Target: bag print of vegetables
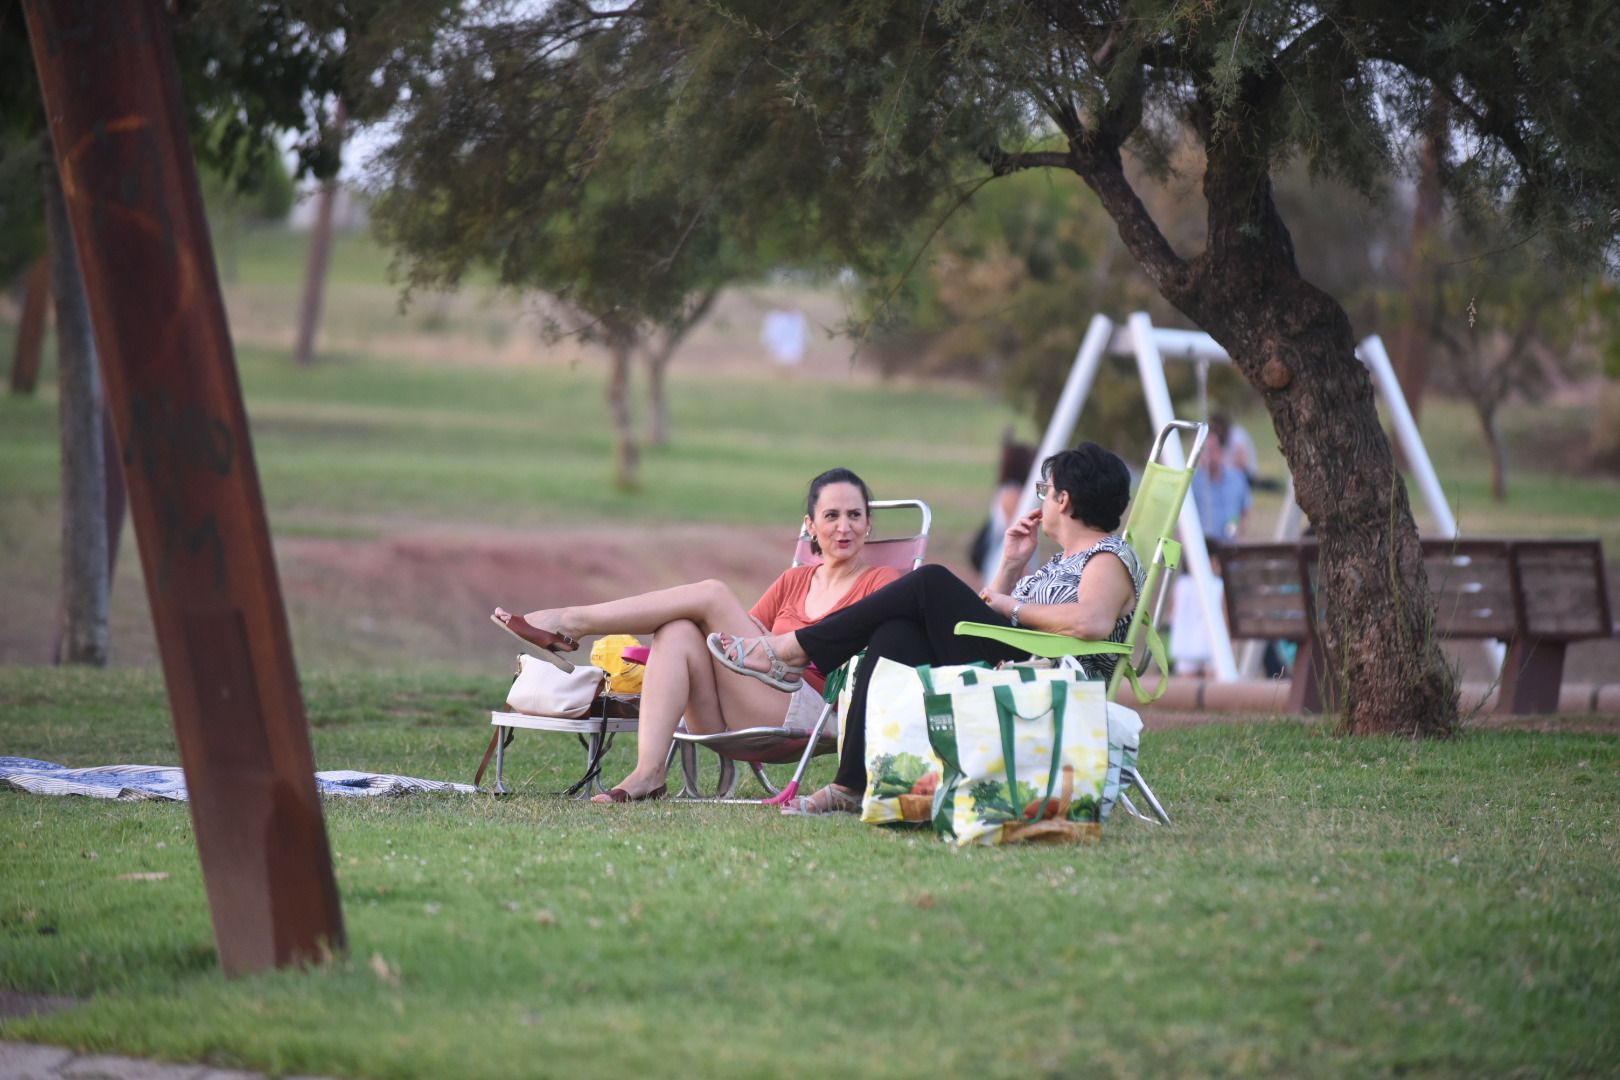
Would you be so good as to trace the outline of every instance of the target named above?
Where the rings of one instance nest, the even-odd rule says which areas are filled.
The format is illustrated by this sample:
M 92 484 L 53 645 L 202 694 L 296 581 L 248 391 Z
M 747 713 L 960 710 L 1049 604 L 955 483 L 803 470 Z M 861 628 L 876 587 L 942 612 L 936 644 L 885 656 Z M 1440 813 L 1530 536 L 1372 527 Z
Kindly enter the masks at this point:
M 902 819 L 908 821 L 927 821 L 931 810 L 932 797 L 941 779 L 939 771 L 931 771 L 927 762 L 913 754 L 903 752 L 895 755 L 880 755 L 872 761 L 875 797 L 896 799 Z

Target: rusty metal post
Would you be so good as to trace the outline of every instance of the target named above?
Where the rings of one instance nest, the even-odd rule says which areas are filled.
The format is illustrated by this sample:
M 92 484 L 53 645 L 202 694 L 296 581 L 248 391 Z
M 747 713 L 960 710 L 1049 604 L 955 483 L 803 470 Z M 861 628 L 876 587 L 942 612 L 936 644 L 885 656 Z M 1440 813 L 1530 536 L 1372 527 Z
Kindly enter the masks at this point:
M 105 0 L 77 3 L 25 0 L 26 18 L 98 345 L 190 799 L 190 807 L 222 968 L 231 975 L 313 959 L 345 945 L 340 904 L 316 785 L 308 732 L 246 419 L 188 136 L 169 26 L 157 0 Z

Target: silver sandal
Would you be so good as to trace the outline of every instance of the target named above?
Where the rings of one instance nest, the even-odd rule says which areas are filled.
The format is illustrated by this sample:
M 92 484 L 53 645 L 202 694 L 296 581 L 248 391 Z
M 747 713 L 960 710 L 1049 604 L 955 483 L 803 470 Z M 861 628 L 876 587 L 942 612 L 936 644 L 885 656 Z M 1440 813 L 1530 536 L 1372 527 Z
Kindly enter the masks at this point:
M 720 633 L 710 633 L 706 639 L 707 648 L 717 661 L 732 671 L 757 679 L 778 690 L 789 693 L 796 692 L 803 682 L 804 667 L 787 664 L 776 655 L 765 637 L 734 637 L 729 648 L 722 643 Z M 769 671 L 760 671 L 747 667 L 744 662 L 747 656 L 762 646 L 770 664 Z
M 838 814 L 861 814 L 863 799 L 862 795 L 851 793 L 831 783 L 811 795 L 797 797 L 780 807 L 780 813 L 789 816 L 814 816 Z

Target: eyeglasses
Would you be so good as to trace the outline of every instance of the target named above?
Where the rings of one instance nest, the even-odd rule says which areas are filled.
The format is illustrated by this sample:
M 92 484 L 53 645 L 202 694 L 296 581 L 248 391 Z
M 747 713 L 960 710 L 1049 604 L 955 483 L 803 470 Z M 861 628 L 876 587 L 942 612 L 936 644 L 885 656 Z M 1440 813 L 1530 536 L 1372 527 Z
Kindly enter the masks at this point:
M 1051 483 L 1045 480 L 1036 482 L 1035 489 L 1035 493 L 1037 497 L 1043 500 L 1050 494 L 1051 488 Z

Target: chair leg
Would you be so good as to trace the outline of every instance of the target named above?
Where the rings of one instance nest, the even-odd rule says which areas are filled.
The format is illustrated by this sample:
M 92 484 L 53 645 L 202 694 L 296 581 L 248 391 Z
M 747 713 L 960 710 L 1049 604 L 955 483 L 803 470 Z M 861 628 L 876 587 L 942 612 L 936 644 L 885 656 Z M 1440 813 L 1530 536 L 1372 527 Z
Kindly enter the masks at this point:
M 1139 772 L 1131 769 L 1128 782 L 1122 782 L 1122 787 L 1128 787 L 1134 785 L 1141 793 L 1160 823 L 1170 825 L 1170 817 L 1158 800 Z
M 748 762 L 749 766 L 758 783 L 764 788 L 768 796 L 774 796 L 780 793 L 780 789 L 772 783 L 766 773 L 762 764 L 758 762 Z
M 493 791 L 495 795 L 503 795 L 508 793 L 503 777 L 505 748 L 511 728 L 501 727 L 497 731 L 496 754 L 496 770 L 495 785 Z
M 734 794 L 738 781 L 734 759 L 716 754 L 719 770 L 714 795 L 703 795 L 699 772 L 697 746 L 678 740 L 672 748 L 672 754 L 678 751 L 681 763 L 682 789 L 675 797 L 681 799 L 704 801 L 730 799 Z

